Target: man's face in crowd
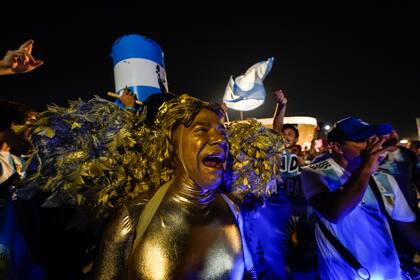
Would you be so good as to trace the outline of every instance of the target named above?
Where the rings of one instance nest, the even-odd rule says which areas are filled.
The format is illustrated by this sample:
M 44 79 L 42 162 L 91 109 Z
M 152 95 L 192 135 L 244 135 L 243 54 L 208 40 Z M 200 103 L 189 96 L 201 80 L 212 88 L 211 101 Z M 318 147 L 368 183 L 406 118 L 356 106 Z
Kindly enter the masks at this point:
M 366 149 L 368 140 L 364 141 L 357 142 L 353 141 L 345 141 L 341 144 L 341 148 L 342 154 L 345 160 L 349 163 L 359 165 L 357 164 L 361 163 L 362 157 L 362 152 Z
M 0 145 L 0 151 L 4 152 L 8 152 L 10 151 L 10 147 L 7 142 L 2 142 Z
M 285 128 L 284 130 L 283 128 L 283 133 L 284 137 L 287 142 L 287 146 L 289 146 L 294 145 L 297 141 L 296 134 L 294 130 L 290 128 Z
M 176 164 L 176 172 L 177 176 L 183 176 L 188 177 L 200 187 L 204 189 L 213 189 L 218 187 L 222 180 L 224 171 L 225 170 L 228 147 L 225 137 L 225 129 L 221 120 L 216 113 L 208 109 L 202 109 L 196 116 L 192 124 L 188 128 L 181 124 L 174 130 L 173 139 L 175 144 Z

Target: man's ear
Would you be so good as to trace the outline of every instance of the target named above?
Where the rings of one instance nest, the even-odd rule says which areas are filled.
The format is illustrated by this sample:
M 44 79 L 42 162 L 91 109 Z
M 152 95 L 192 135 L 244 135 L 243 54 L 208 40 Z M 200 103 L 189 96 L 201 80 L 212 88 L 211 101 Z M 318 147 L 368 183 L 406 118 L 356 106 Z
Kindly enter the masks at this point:
M 334 153 L 341 154 L 343 154 L 342 144 L 337 142 L 331 142 L 329 145 L 329 149 Z
M 179 164 L 179 159 L 175 151 L 175 148 L 174 150 L 172 146 L 172 155 L 170 165 L 173 170 L 176 170 L 176 168 L 180 163 Z
M 175 170 L 178 165 L 179 167 L 180 162 L 178 150 L 180 148 L 181 136 L 182 130 L 180 129 L 180 125 L 176 125 L 178 126 L 172 128 L 170 138 L 171 145 L 170 149 L 171 167 Z

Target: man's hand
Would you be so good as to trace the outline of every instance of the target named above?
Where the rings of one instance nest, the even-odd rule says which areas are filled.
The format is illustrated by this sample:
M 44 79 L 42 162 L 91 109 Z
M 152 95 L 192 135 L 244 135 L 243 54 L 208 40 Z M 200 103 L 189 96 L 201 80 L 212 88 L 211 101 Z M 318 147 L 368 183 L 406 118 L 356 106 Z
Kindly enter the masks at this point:
M 287 101 L 287 98 L 284 93 L 282 89 L 281 89 L 274 91 L 273 96 L 274 94 L 274 98 L 277 103 L 281 105 L 286 105 Z
M 226 114 L 228 112 L 228 108 L 226 104 L 226 103 L 223 102 L 221 105 L 221 107 L 224 113 Z
M 379 137 L 375 136 L 377 137 L 372 138 L 368 141 L 366 149 L 364 150 L 362 155 L 363 159 L 362 163 L 361 168 L 366 170 L 367 171 L 372 175 L 375 171 L 376 172 L 386 153 L 388 151 L 392 149 L 392 147 L 382 147 L 382 144 L 388 139 L 383 137 Z
M 132 93 L 131 91 L 127 90 L 126 89 L 120 97 L 120 100 L 122 104 L 123 104 L 125 108 L 132 107 L 134 107 L 135 103 L 135 97 Z
M 24 43 L 16 50 L 11 50 L 6 53 L 4 57 L 0 62 L 0 75 L 6 75 L 11 74 L 24 73 L 29 72 L 37 68 L 43 64 L 43 60 L 37 60 L 31 55 L 34 42 L 33 40 L 29 40 Z

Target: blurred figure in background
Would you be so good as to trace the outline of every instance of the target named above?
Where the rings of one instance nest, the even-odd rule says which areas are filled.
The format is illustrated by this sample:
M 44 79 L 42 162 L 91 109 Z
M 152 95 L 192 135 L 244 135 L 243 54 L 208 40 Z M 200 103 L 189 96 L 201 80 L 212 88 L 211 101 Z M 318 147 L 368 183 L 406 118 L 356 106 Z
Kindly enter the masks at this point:
M 380 165 L 379 170 L 383 171 L 392 175 L 396 180 L 401 191 L 409 205 L 417 217 L 417 224 L 419 225 L 418 191 L 420 187 L 420 164 L 419 158 L 413 151 L 398 145 L 399 141 L 399 137 L 397 132 L 394 129 L 390 134 L 387 141 L 382 145 L 390 147 L 384 158 L 383 162 Z M 420 273 L 420 263 L 414 264 L 413 261 L 415 254 L 419 252 L 405 240 L 403 236 L 399 233 L 395 227 L 391 227 L 393 233 L 394 241 L 403 269 L 407 271 L 417 269 L 410 274 L 415 274 Z
M 316 247 L 313 232 L 314 222 L 312 212 L 303 195 L 300 172 L 300 166 L 304 164 L 302 151 L 300 146 L 296 144 L 300 133 L 294 124 L 283 124 L 287 100 L 282 90 L 276 90 L 273 97 L 278 104 L 273 122 L 273 129 L 284 138 L 286 148 L 281 157 L 280 171 L 282 180 L 277 182 L 277 187 L 263 205 L 257 206 L 255 210 L 246 212 L 244 216 L 246 233 L 257 269 L 259 279 L 303 279 L 308 280 L 317 278 L 317 266 Z
M 415 153 L 416 153 L 419 158 L 420 156 L 420 141 L 418 140 L 414 140 L 416 141 L 412 141 L 410 145 L 410 150 L 411 150 Z
M 416 154 L 412 151 L 404 147 L 398 145 L 399 141 L 398 133 L 395 130 L 390 133 L 388 140 L 384 144 L 391 146 L 379 168 L 381 170 L 390 173 L 396 180 L 401 190 L 409 205 L 415 213 L 418 213 L 417 191 L 420 187 L 420 169 L 419 160 Z
M 17 134 L 13 129 L 20 125 L 32 120 L 36 115 L 29 107 L 23 104 L 6 100 L 0 100 L 0 192 L 1 196 L 0 215 L 0 279 L 45 279 L 45 272 L 33 261 L 30 250 L 22 232 L 21 224 L 18 221 L 15 205 L 14 189 L 13 184 L 22 174 L 23 161 L 20 156 L 30 154 L 30 145 L 27 139 L 27 131 Z M 0 62 L 0 75 L 6 75 L 30 72 L 43 64 L 42 61 L 34 59 L 31 54 L 34 41 L 29 39 L 16 50 L 8 51 Z M 24 220 L 30 220 L 29 216 L 25 215 Z M 31 230 L 37 231 L 33 227 Z
M 28 140 L 28 131 L 26 130 L 17 132 L 16 134 L 15 130 L 24 125 L 36 120 L 36 112 L 28 106 L 19 102 L 12 101 L 8 100 L 0 100 L 0 132 L 7 132 L 9 141 L 10 148 L 10 152 L 15 155 L 21 157 L 25 158 L 30 152 L 31 146 Z

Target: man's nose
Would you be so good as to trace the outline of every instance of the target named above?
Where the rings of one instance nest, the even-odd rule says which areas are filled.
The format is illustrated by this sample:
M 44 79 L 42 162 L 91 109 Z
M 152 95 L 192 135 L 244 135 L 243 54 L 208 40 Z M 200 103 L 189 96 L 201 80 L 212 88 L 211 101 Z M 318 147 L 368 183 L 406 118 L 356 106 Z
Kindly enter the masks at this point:
M 211 144 L 218 144 L 223 146 L 227 146 L 227 144 L 225 134 L 215 129 L 212 131 L 211 138 Z

